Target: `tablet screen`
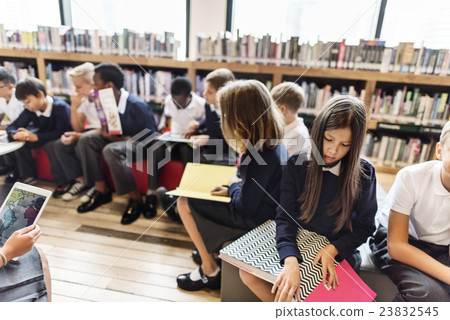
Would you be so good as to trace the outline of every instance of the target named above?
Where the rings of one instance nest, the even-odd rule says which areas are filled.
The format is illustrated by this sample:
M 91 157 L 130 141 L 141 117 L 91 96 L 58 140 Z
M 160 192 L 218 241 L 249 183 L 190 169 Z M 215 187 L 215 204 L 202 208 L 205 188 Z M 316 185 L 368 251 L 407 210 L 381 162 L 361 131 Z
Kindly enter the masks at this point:
M 11 235 L 17 230 L 33 224 L 40 212 L 47 198 L 46 196 L 35 193 L 15 187 L 12 190 L 9 194 L 8 197 L 5 201 L 0 212 L 0 246 L 2 246 Z

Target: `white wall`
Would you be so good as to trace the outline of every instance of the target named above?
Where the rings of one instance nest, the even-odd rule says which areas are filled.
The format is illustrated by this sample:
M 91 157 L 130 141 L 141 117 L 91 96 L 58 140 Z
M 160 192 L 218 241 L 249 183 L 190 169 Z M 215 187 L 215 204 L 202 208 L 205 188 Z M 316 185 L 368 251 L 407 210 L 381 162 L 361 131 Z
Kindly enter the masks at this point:
M 215 36 L 221 31 L 225 31 L 226 25 L 226 12 L 227 0 L 191 0 L 190 13 L 190 45 L 189 58 L 194 61 L 196 57 L 197 38 L 197 34 L 201 33 L 207 36 Z

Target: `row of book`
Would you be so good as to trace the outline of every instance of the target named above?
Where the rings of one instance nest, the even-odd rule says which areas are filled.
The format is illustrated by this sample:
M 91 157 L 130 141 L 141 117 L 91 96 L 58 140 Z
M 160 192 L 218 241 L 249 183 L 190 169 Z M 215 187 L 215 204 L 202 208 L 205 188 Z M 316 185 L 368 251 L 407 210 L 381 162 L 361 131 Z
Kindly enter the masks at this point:
M 10 72 L 14 74 L 17 80 L 19 80 L 30 77 L 35 77 L 36 73 L 35 68 L 31 65 L 27 63 L 23 62 L 19 62 L 3 61 L 4 62 L 0 62 L 0 66 L 7 68 Z
M 74 52 L 98 54 L 111 55 L 126 55 L 167 58 L 177 59 L 180 46 L 180 42 L 176 40 L 173 32 L 166 32 L 162 35 L 153 33 L 138 33 L 128 29 L 124 29 L 122 33 L 115 33 L 110 35 L 98 30 L 89 30 L 73 28 L 65 26 L 58 27 L 38 26 L 36 31 L 6 30 L 0 23 L 0 48 L 9 49 L 18 49 L 65 52 Z
M 363 148 L 363 155 L 368 158 L 373 162 L 379 165 L 394 167 L 403 167 L 417 163 L 436 159 L 435 154 L 435 149 L 437 141 L 433 140 L 425 142 L 417 138 L 410 138 L 408 139 L 396 137 L 382 136 L 381 139 L 373 133 L 368 133 L 365 140 L 365 144 Z
M 317 84 L 313 82 L 309 83 L 304 81 L 300 84 L 304 91 L 305 95 L 303 103 L 299 111 L 300 114 L 304 114 L 317 115 L 320 110 L 325 106 L 328 100 L 338 95 L 342 94 L 346 94 L 350 95 L 354 97 L 358 97 L 362 101 L 364 101 L 365 94 L 365 90 L 363 88 L 359 93 L 354 86 L 343 86 L 340 88 L 334 88 L 330 85 L 326 85 L 321 89 Z
M 385 47 L 385 41 L 377 40 L 360 40 L 359 45 L 346 45 L 345 39 L 340 42 L 327 42 L 319 41 L 314 44 L 306 43 L 300 43 L 300 37 L 292 37 L 286 41 L 277 41 L 270 35 L 266 35 L 260 38 L 250 35 L 246 35 L 233 37 L 229 32 L 222 32 L 216 37 L 206 37 L 201 35 L 197 35 L 197 59 L 214 61 L 282 65 L 321 68 L 372 70 L 383 72 L 395 72 L 421 74 L 430 74 L 446 76 L 450 73 L 450 49 L 433 50 L 425 47 L 415 48 L 413 42 L 403 42 L 395 47 Z
M 176 75 L 167 71 L 137 70 L 124 69 L 125 80 L 124 85 L 125 90 L 139 97 L 144 101 L 159 104 L 163 103 L 166 97 L 170 92 L 170 88 L 172 80 Z M 75 90 L 69 74 L 71 67 L 64 67 L 59 70 L 54 70 L 54 66 L 51 62 L 46 65 L 46 75 L 47 81 L 46 86 L 49 94 L 55 94 L 59 95 L 64 94 L 74 94 Z
M 421 93 L 419 87 L 409 91 L 406 85 L 403 88 L 390 93 L 380 88 L 376 89 L 371 101 L 370 111 L 372 119 L 391 122 L 408 123 L 418 125 L 444 125 L 450 118 L 450 102 L 448 97 L 449 93 L 436 93 L 431 95 Z
M 197 75 L 195 79 L 195 86 L 196 84 L 195 90 L 196 94 L 202 97 L 205 90 L 206 84 L 206 77 L 200 76 L 202 75 Z M 273 86 L 273 82 L 270 80 L 265 80 L 267 81 L 262 81 L 270 92 Z M 245 78 L 239 77 L 240 81 L 241 80 L 247 79 Z M 250 78 L 251 77 L 247 78 L 250 79 Z

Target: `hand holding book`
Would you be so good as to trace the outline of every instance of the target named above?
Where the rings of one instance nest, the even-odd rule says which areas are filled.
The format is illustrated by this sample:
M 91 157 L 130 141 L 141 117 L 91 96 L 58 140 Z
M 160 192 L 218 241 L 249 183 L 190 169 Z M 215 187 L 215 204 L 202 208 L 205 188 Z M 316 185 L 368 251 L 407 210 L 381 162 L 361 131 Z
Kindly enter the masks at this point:
M 313 261 L 313 265 L 317 265 L 321 261 L 322 275 L 322 282 L 327 288 L 331 288 L 336 289 L 336 284 L 339 285 L 339 283 L 334 263 L 335 263 L 335 257 L 337 256 L 338 252 L 334 245 L 330 244 L 324 248 L 320 250 Z
M 284 266 L 281 272 L 273 286 L 271 292 L 275 294 L 275 298 L 274 302 L 290 302 L 295 295 L 296 300 L 301 302 L 300 293 L 300 273 L 299 264 L 297 258 L 293 256 L 290 256 L 286 258 L 285 257 Z

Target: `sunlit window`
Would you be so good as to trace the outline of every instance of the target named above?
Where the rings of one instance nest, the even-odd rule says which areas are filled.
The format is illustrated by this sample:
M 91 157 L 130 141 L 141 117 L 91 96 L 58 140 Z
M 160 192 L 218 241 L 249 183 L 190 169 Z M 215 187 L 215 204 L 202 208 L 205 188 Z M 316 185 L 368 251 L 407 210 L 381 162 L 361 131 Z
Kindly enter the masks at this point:
M 52 26 L 56 27 L 60 26 L 60 17 L 59 4 L 58 0 L 0 0 L 0 24 L 3 24 L 5 29 L 12 30 L 33 31 L 37 31 L 37 25 Z
M 176 41 L 180 41 L 181 45 L 179 52 L 179 57 L 182 57 L 186 51 L 186 0 L 167 0 L 163 1 L 151 0 L 144 1 L 140 0 L 72 0 L 71 5 L 73 26 L 76 28 L 103 30 L 109 34 L 116 32 L 122 33 L 124 28 L 140 33 L 149 32 L 160 34 L 164 34 L 164 32 L 174 32 Z
M 234 35 L 239 28 L 240 34 L 252 34 L 256 36 L 261 36 L 267 33 L 278 38 L 286 39 L 292 36 L 299 36 L 301 42 L 307 42 L 314 43 L 319 39 L 323 41 L 339 41 L 345 37 L 347 44 L 357 44 L 361 38 L 370 39 L 374 38 L 379 10 L 380 0 L 276 0 L 234 0 L 234 14 L 233 27 Z
M 402 42 L 415 42 L 416 46 L 421 46 L 422 42 L 426 47 L 435 49 L 450 48 L 450 1 L 446 0 L 430 0 L 426 1 L 420 0 L 387 0 L 386 11 L 381 34 L 381 39 L 386 40 L 386 44 L 392 46 Z

